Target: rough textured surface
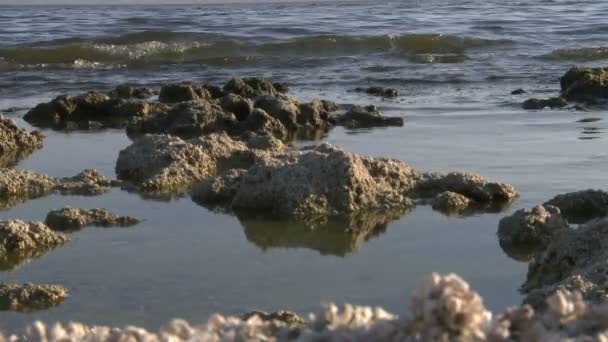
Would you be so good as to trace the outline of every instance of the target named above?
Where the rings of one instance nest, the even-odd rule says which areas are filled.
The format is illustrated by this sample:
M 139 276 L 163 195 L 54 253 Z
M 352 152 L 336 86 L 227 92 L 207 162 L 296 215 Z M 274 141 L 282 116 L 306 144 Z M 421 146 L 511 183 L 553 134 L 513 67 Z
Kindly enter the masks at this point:
M 39 131 L 28 132 L 24 129 L 20 128 L 11 120 L 0 115 L 0 167 L 10 166 L 15 164 L 19 160 L 33 152 L 33 151 L 42 147 L 44 135 Z
M 392 88 L 374 87 L 369 87 L 367 88 L 356 88 L 355 91 L 360 92 L 364 92 L 370 95 L 388 98 L 397 97 L 401 94 L 400 93 L 397 89 Z
M 186 83 L 187 84 L 180 84 L 166 85 L 162 87 L 159 96 L 159 101 L 165 103 L 173 103 L 199 100 L 210 99 L 211 95 L 208 90 L 204 87 Z
M 155 135 L 145 136 L 135 142 L 130 146 L 120 152 L 117 162 L 116 171 L 119 178 L 136 184 L 142 191 L 151 192 L 167 192 L 187 190 L 191 184 L 201 181 L 214 175 L 220 170 L 250 166 L 257 157 L 275 150 L 281 151 L 284 147 L 280 142 L 269 137 L 253 138 L 246 142 L 235 140 L 225 134 L 211 134 L 206 136 L 189 140 L 183 140 L 177 137 L 164 135 Z
M 551 205 L 559 208 L 563 216 L 571 223 L 582 223 L 594 218 L 604 217 L 608 215 L 608 193 L 601 190 L 592 190 L 587 190 L 563 194 L 559 195 L 548 201 L 543 205 Z
M 253 98 L 264 95 L 273 95 L 273 96 L 286 91 L 286 87 L 278 84 L 281 91 L 277 90 L 272 82 L 268 80 L 257 78 L 233 78 L 225 84 L 223 88 L 224 92 L 236 94 L 248 98 Z
M 118 216 L 107 210 L 99 208 L 91 209 L 84 209 L 68 207 L 52 211 L 47 214 L 45 224 L 54 230 L 76 230 L 91 225 L 106 227 L 110 227 L 114 226 L 121 227 L 127 227 L 135 225 L 141 222 L 141 220 L 137 218 L 125 216 Z
M 565 73 L 560 80 L 562 93 L 562 96 L 568 100 L 579 101 L 593 101 L 599 99 L 608 99 L 608 71 L 603 68 L 596 68 L 580 67 L 573 67 Z
M 402 162 L 389 159 L 362 157 L 329 145 L 325 144 L 306 150 L 274 155 L 261 159 L 246 171 L 239 171 L 205 181 L 193 190 L 193 197 L 197 202 L 210 204 L 221 203 L 236 210 L 250 210 L 268 212 L 280 217 L 291 217 L 301 220 L 313 220 L 318 217 L 348 214 L 363 210 L 383 210 L 402 209 L 412 206 L 411 197 L 433 197 L 445 191 L 450 191 L 465 196 L 476 203 L 497 203 L 508 202 L 518 194 L 514 189 L 506 184 L 489 182 L 480 176 L 463 173 L 435 174 L 418 172 Z
M 558 108 L 563 108 L 568 105 L 567 101 L 561 97 L 551 97 L 553 98 L 544 99 L 532 98 L 524 101 L 522 105 L 523 109 L 532 110 L 539 110 L 547 108 L 553 109 Z
M 250 319 L 255 316 L 256 316 L 263 321 L 278 321 L 283 322 L 290 325 L 299 324 L 304 324 L 304 319 L 303 319 L 295 313 L 289 311 L 285 311 L 281 310 L 282 311 L 278 311 L 270 313 L 261 311 L 252 311 L 245 314 L 242 317 L 243 320 L 246 321 Z
M 144 102 L 133 100 L 127 100 L 121 97 L 112 97 L 115 93 L 90 92 L 79 96 L 60 96 L 47 103 L 40 104 L 25 114 L 24 119 L 28 122 L 36 126 L 58 129 L 97 129 L 107 127 L 124 127 L 128 120 L 132 118 L 150 115 L 166 110 L 167 107 L 161 104 Z
M 28 283 L 22 285 L 18 284 L 6 284 L 0 283 L 0 311 L 9 311 L 28 312 L 38 310 L 43 310 L 61 304 L 68 296 L 68 291 L 64 287 L 56 285 L 36 285 Z
M 394 126 L 403 126 L 404 122 L 401 117 L 386 117 L 381 114 L 375 106 L 368 106 L 364 107 L 360 106 L 353 106 L 349 111 L 344 114 L 334 116 L 332 119 L 337 125 L 341 125 L 351 129 L 364 128 Z
M 433 209 L 440 211 L 447 214 L 456 214 L 461 213 L 467 210 L 471 206 L 472 202 L 469 198 L 463 195 L 450 191 L 446 191 L 436 196 L 433 200 L 432 205 Z
M 29 222 L 16 220 L 10 221 L 0 221 L 0 270 L 10 270 L 26 260 L 39 256 L 52 249 L 59 246 L 67 240 L 63 235 L 53 232 L 50 228 L 43 224 L 38 222 Z

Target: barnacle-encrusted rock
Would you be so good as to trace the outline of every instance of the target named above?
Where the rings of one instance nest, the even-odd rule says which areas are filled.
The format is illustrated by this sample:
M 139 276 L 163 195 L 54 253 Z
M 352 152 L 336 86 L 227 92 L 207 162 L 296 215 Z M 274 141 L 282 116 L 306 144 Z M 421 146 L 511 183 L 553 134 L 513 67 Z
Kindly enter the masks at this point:
M 24 119 L 35 126 L 48 127 L 59 129 L 91 129 L 109 127 L 123 127 L 129 119 L 151 115 L 166 110 L 166 106 L 161 104 L 141 102 L 122 98 L 113 97 L 108 94 L 99 92 L 92 92 L 77 96 L 60 96 L 47 103 L 40 104 L 25 114 Z
M 581 101 L 593 101 L 597 99 L 608 99 L 608 71 L 604 68 L 592 68 L 575 66 L 568 70 L 562 77 L 560 81 L 561 84 L 562 96 L 568 100 Z
M 58 179 L 55 190 L 64 195 L 86 195 L 90 196 L 102 194 L 108 191 L 111 187 L 120 185 L 120 183 L 114 180 L 110 180 L 98 171 L 93 169 L 87 169 L 72 177 Z
M 68 296 L 68 292 L 66 288 L 58 285 L 36 285 L 28 283 L 24 284 L 8 284 L 0 283 L 0 311 L 9 311 L 28 312 L 38 310 L 43 310 L 61 304 Z
M 608 216 L 608 193 L 601 190 L 592 190 L 587 190 L 563 194 L 558 195 L 544 204 L 545 205 L 551 205 L 559 208 L 563 216 L 571 223 L 583 223 L 595 218 Z
M 29 222 L 17 220 L 0 221 L 0 270 L 8 270 L 27 260 L 41 255 L 54 248 L 59 246 L 65 242 L 66 238 L 62 235 L 56 233 L 42 223 L 36 222 Z
M 472 204 L 472 200 L 465 196 L 451 191 L 447 191 L 441 193 L 434 198 L 432 204 L 433 209 L 449 214 L 458 213 L 462 212 L 469 208 Z
M 286 323 L 290 325 L 298 324 L 302 324 L 306 321 L 299 316 L 295 313 L 290 311 L 286 311 L 280 310 L 281 311 L 271 312 L 271 313 L 260 311 L 253 311 L 243 314 L 242 319 L 246 321 L 255 316 L 259 317 L 263 321 L 280 321 Z
M 100 208 L 90 209 L 84 209 L 68 207 L 52 211 L 47 214 L 45 224 L 54 230 L 76 230 L 91 225 L 106 227 L 116 226 L 121 227 L 126 227 L 135 225 L 141 222 L 141 220 L 137 218 L 126 216 L 118 216 L 108 210 Z
M 551 97 L 553 98 L 543 99 L 532 98 L 525 101 L 522 105 L 523 109 L 532 110 L 540 110 L 546 108 L 554 109 L 557 108 L 562 108 L 568 105 L 567 101 L 561 97 Z
M 275 149 L 280 150 L 284 148 L 283 144 L 277 141 L 266 144 L 271 150 L 255 148 L 261 146 L 259 139 L 274 140 L 270 137 L 251 139 L 251 143 L 257 146 L 248 146 L 247 142 L 234 140 L 224 133 L 220 134 L 213 134 L 189 140 L 183 140 L 177 137 L 164 135 L 153 135 L 145 136 L 135 142 L 130 146 L 120 152 L 117 162 L 116 171 L 119 178 L 136 184 L 142 191 L 151 192 L 168 192 L 186 190 L 191 184 L 201 181 L 214 175 L 220 170 L 247 167 L 252 164 L 257 157 L 271 152 Z
M 389 98 L 396 97 L 400 95 L 400 92 L 396 89 L 392 88 L 388 88 L 373 86 L 374 87 L 362 88 L 356 88 L 355 91 L 360 92 L 364 92 L 370 95 Z
M 42 147 L 44 135 L 39 131 L 28 132 L 24 129 L 18 127 L 12 120 L 0 115 L 0 167 L 9 166 L 15 163 L 20 159 L 32 153 L 33 151 Z
M 332 119 L 337 125 L 341 125 L 351 129 L 364 128 L 394 126 L 403 126 L 404 122 L 402 117 L 387 117 L 382 115 L 375 106 L 368 106 L 364 107 L 356 105 L 344 114 L 334 116 Z
M 411 197 L 433 197 L 445 191 L 450 191 L 468 197 L 472 202 L 483 203 L 499 203 L 512 200 L 518 193 L 510 186 L 505 184 L 490 182 L 480 176 L 464 173 L 439 174 L 417 172 L 403 162 L 389 159 L 362 157 L 329 145 L 325 144 L 306 150 L 273 155 L 258 161 L 246 171 L 240 171 L 205 181 L 193 190 L 193 199 L 201 203 L 223 203 L 236 210 L 252 210 L 269 212 L 280 217 L 291 217 L 301 220 L 308 220 L 312 218 L 353 213 L 362 210 L 386 210 L 407 208 L 412 205 Z
M 281 91 L 277 90 L 272 82 L 268 80 L 257 78 L 232 78 L 223 88 L 223 90 L 228 93 L 233 93 L 245 97 L 252 98 L 264 95 L 276 95 L 285 92 L 285 87 L 280 86 Z
M 541 248 L 547 245 L 551 240 L 555 234 L 563 229 L 568 229 L 568 224 L 562 217 L 558 208 L 549 205 L 537 206 L 532 209 L 523 209 L 519 210 L 512 215 L 504 218 L 499 222 L 498 235 L 501 246 L 506 249 L 516 249 L 520 246 L 536 246 Z
M 193 85 L 193 84 L 186 83 L 184 84 L 178 84 L 166 85 L 162 87 L 159 96 L 159 101 L 163 103 L 173 103 L 190 101 L 210 99 L 211 95 L 205 87 Z
M 224 111 L 218 104 L 203 100 L 195 102 L 187 102 L 178 104 L 168 111 L 153 116 L 137 118 L 131 121 L 127 127 L 128 134 L 139 134 L 148 133 L 159 134 L 164 133 L 186 138 L 190 138 L 213 132 L 228 132 L 236 126 L 237 120 L 234 114 Z

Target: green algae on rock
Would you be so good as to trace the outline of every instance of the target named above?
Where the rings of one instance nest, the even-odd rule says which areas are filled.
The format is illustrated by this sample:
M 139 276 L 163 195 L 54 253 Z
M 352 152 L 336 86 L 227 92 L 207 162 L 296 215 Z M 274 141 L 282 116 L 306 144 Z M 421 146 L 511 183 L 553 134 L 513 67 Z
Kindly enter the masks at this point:
M 118 216 L 108 210 L 100 208 L 88 209 L 84 209 L 67 207 L 61 209 L 50 211 L 47 215 L 45 222 L 47 226 L 56 231 L 75 230 L 91 225 L 105 227 L 129 227 L 137 224 L 142 221 L 137 218 L 126 216 Z
M 33 312 L 31 311 L 44 310 L 59 305 L 67 299 L 68 295 L 67 289 L 62 286 L 56 285 L 37 285 L 29 283 L 23 284 L 10 284 L 0 283 L 0 311 Z

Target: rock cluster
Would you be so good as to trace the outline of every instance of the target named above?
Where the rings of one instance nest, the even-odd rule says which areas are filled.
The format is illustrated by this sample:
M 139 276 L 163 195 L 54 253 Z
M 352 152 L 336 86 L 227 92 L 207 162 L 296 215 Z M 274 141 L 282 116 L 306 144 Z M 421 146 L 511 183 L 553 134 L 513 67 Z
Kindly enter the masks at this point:
M 11 166 L 24 157 L 36 150 L 42 147 L 44 137 L 40 131 L 29 132 L 24 129 L 18 127 L 12 120 L 0 115 L 0 167 Z
M 56 233 L 44 224 L 37 222 L 29 222 L 17 220 L 0 221 L 0 270 L 9 270 L 29 259 L 37 257 L 65 243 L 66 239 L 63 235 Z
M 392 88 L 388 88 L 373 86 L 374 87 L 362 88 L 355 88 L 354 90 L 357 92 L 364 92 L 369 95 L 387 98 L 397 97 L 401 94 L 400 93 L 397 89 Z
M 10 341 L 41 341 L 45 342 L 76 341 L 107 342 L 112 341 L 214 341 L 225 342 L 248 341 L 378 341 L 383 342 L 406 341 L 515 342 L 534 341 L 602 341 L 608 338 L 608 304 L 596 305 L 584 301 L 580 293 L 562 290 L 549 297 L 544 311 L 537 311 L 528 305 L 513 307 L 494 317 L 485 307 L 479 294 L 471 290 L 468 284 L 458 276 L 451 274 L 443 276 L 434 274 L 417 289 L 411 298 L 409 314 L 401 318 L 382 309 L 346 304 L 342 308 L 330 303 L 325 305 L 308 321 L 284 320 L 298 316 L 282 313 L 270 314 L 256 313 L 243 318 L 214 315 L 204 324 L 194 325 L 182 320 L 174 320 L 156 332 L 130 326 L 125 328 L 96 326 L 88 326 L 78 323 L 47 325 L 39 321 L 30 325 L 22 335 L 9 336 Z
M 24 284 L 8 284 L 0 283 L 0 311 L 8 311 L 29 312 L 37 310 L 43 310 L 60 304 L 68 298 L 68 291 L 64 287 L 56 285 L 36 285 L 28 283 Z
M 86 226 L 92 225 L 104 227 L 110 227 L 114 226 L 121 227 L 127 227 L 135 225 L 141 222 L 141 220 L 137 218 L 125 216 L 118 216 L 107 210 L 99 208 L 91 209 L 84 209 L 67 207 L 61 209 L 50 211 L 46 217 L 45 224 L 55 231 L 75 230 L 80 229 Z

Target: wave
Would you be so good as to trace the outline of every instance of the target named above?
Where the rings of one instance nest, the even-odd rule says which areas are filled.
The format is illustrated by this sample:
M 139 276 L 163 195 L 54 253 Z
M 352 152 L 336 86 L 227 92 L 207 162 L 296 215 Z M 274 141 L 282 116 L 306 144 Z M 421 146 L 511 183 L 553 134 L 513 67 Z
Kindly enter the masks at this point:
M 18 46 L 0 49 L 0 59 L 20 65 L 68 65 L 78 61 L 85 61 L 90 64 L 114 64 L 127 66 L 149 64 L 197 63 L 205 64 L 222 63 L 228 61 L 240 61 L 247 62 L 277 57 L 288 57 L 301 58 L 337 56 L 352 56 L 381 53 L 405 57 L 416 63 L 462 63 L 466 58 L 465 53 L 473 49 L 477 49 L 505 43 L 505 41 L 437 34 L 414 34 L 369 36 L 325 35 L 295 38 L 290 40 L 255 42 L 216 34 L 158 31 L 144 31 L 113 37 L 103 37 L 91 40 L 77 38 L 46 42 L 24 46 Z
M 559 49 L 555 50 L 548 54 L 541 56 L 547 59 L 563 61 L 590 61 L 608 59 L 608 47 L 596 47 L 592 48 L 586 48 L 564 49 Z

